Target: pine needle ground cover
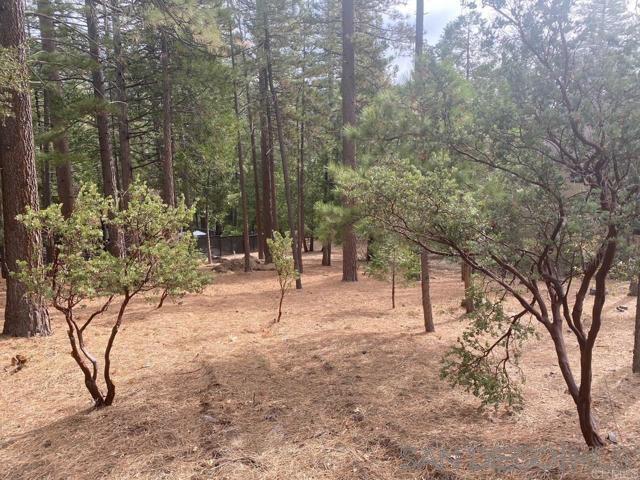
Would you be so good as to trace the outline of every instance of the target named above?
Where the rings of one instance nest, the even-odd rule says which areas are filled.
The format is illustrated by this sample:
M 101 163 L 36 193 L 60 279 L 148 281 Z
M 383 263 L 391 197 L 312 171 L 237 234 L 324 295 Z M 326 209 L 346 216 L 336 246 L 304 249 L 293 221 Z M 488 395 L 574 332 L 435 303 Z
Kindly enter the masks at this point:
M 330 268 L 320 266 L 321 253 L 305 254 L 305 289 L 288 295 L 281 323 L 271 326 L 279 295 L 274 271 L 216 274 L 202 296 L 187 296 L 178 303 L 167 303 L 158 311 L 154 299 L 134 301 L 114 358 L 113 375 L 119 386 L 119 401 L 105 411 L 92 411 L 70 354 L 62 317 L 53 313 L 54 337 L 31 340 L 8 338 L 0 339 L 0 470 L 1 480 L 44 479 L 354 479 L 518 479 L 606 479 L 635 480 L 640 478 L 640 379 L 630 373 L 633 324 L 633 298 L 626 296 L 627 284 L 612 284 L 606 307 L 606 331 L 595 349 L 594 406 L 601 433 L 614 432 L 618 444 L 593 454 L 584 447 L 571 401 L 547 343 L 533 339 L 524 346 L 525 406 L 519 413 L 479 408 L 479 400 L 439 379 L 440 360 L 464 329 L 459 266 L 436 259 L 431 278 L 436 334 L 423 334 L 419 284 L 398 287 L 396 310 L 390 308 L 388 284 L 364 276 L 358 284 L 343 284 L 339 254 Z M 96 322 L 90 341 L 98 346 L 107 342 L 113 311 Z M 10 361 L 19 354 L 27 360 L 19 370 Z

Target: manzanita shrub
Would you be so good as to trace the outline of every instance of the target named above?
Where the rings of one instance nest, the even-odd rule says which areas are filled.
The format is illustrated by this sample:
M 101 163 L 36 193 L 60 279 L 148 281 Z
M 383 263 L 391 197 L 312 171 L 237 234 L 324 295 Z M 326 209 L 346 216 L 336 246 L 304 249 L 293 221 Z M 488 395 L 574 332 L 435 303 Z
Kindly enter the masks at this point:
M 206 282 L 204 274 L 199 270 L 199 257 L 192 236 L 183 232 L 194 213 L 181 201 L 176 208 L 165 205 L 159 195 L 143 184 L 135 184 L 131 189 L 127 209 L 121 210 L 116 208 L 112 199 L 103 197 L 94 184 L 81 187 L 73 212 L 68 219 L 63 216 L 60 204 L 40 211 L 29 210 L 18 218 L 28 230 L 40 230 L 46 240 L 54 245 L 52 257 L 39 267 L 37 262 L 22 262 L 14 274 L 26 285 L 30 294 L 44 297 L 51 306 L 63 314 L 67 325 L 72 356 L 83 373 L 86 387 L 96 408 L 112 405 L 116 390 L 111 374 L 111 353 L 128 306 L 134 297 L 151 293 L 174 296 L 201 291 Z M 103 355 L 103 366 L 87 344 L 86 332 L 96 318 L 106 314 L 111 306 L 117 311 Z M 125 241 L 125 247 L 120 256 L 114 256 L 105 249 L 104 231 L 113 226 L 120 230 Z M 104 388 L 100 386 L 99 375 L 104 380 Z
M 295 269 L 294 260 L 291 254 L 291 244 L 292 240 L 288 233 L 283 235 L 276 231 L 273 235 L 273 239 L 266 239 L 273 258 L 280 289 L 280 296 L 277 316 L 273 323 L 278 323 L 282 315 L 282 307 L 284 298 L 299 274 Z

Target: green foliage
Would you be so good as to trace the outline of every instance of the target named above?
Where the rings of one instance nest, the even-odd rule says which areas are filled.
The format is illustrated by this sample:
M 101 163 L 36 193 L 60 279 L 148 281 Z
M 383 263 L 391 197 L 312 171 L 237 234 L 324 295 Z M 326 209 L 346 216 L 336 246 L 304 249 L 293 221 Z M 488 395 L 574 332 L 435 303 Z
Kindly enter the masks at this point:
M 30 210 L 18 217 L 28 230 L 42 230 L 44 241 L 53 245 L 54 257 L 39 267 L 32 267 L 24 261 L 16 274 L 31 292 L 44 296 L 56 306 L 73 307 L 93 298 L 115 295 L 129 295 L 157 290 L 165 290 L 176 296 L 199 290 L 204 286 L 205 278 L 199 271 L 199 260 L 193 238 L 181 232 L 189 223 L 193 213 L 182 201 L 175 209 L 165 206 L 160 197 L 143 184 L 136 184 L 131 187 L 129 207 L 125 210 L 115 210 L 112 200 L 103 198 L 94 184 L 87 184 L 80 189 L 73 214 L 67 220 L 62 216 L 60 204 L 38 211 Z M 127 243 L 126 250 L 121 257 L 113 256 L 104 249 L 104 228 L 111 223 L 117 225 L 123 233 Z
M 409 247 L 406 242 L 400 241 L 396 236 L 386 235 L 377 235 L 369 245 L 371 257 L 365 266 L 365 270 L 367 274 L 375 278 L 385 281 L 389 281 L 392 274 L 396 279 L 399 278 L 406 283 L 418 280 L 420 279 L 420 262 L 419 257 L 414 248 Z
M 294 282 L 298 277 L 299 273 L 295 270 L 294 261 L 291 251 L 292 240 L 287 232 L 284 236 L 275 230 L 272 238 L 266 240 L 270 249 L 275 267 L 280 289 L 280 299 L 278 313 L 275 323 L 279 322 L 282 314 L 282 303 L 286 294 L 291 288 Z
M 530 325 L 522 322 L 523 314 L 509 315 L 504 311 L 503 301 L 490 301 L 480 289 L 472 289 L 470 297 L 476 307 L 469 315 L 471 324 L 457 341 L 457 345 L 451 348 L 444 357 L 441 372 L 441 378 L 448 379 L 452 386 L 460 386 L 480 399 L 483 405 L 492 405 L 496 407 L 504 403 L 516 410 L 522 406 L 522 393 L 518 380 L 525 380 L 518 365 L 522 343 L 535 334 L 535 329 Z
M 103 198 L 94 184 L 85 184 L 79 192 L 74 209 L 69 218 L 64 218 L 58 204 L 40 211 L 30 209 L 18 218 L 28 230 L 41 232 L 49 251 L 48 259 L 42 265 L 35 261 L 19 263 L 19 270 L 13 273 L 27 288 L 31 295 L 43 297 L 65 316 L 73 357 L 85 376 L 85 384 L 97 407 L 112 405 L 116 387 L 110 377 L 110 352 L 130 301 L 135 295 L 153 292 L 174 296 L 201 291 L 207 280 L 199 269 L 200 263 L 193 237 L 183 231 L 194 213 L 181 201 L 176 208 L 166 206 L 158 194 L 152 191 L 144 184 L 136 183 L 130 188 L 130 199 L 126 210 L 117 210 L 111 198 Z M 98 385 L 98 360 L 89 351 L 84 339 L 85 330 L 97 316 L 103 315 L 114 301 L 119 301 L 119 307 L 104 354 L 104 377 L 107 391 L 104 395 Z M 105 227 L 115 225 L 123 234 L 126 244 L 120 257 L 105 251 L 104 238 Z
M 19 51 L 15 48 L 0 47 L 0 122 L 3 117 L 11 115 L 11 100 L 12 92 L 20 92 L 24 93 L 29 91 L 27 68 L 20 62 Z
M 314 234 L 322 243 L 330 243 L 338 240 L 343 227 L 351 220 L 351 212 L 344 207 L 335 203 L 318 201 L 314 206 L 314 211 L 316 227 Z

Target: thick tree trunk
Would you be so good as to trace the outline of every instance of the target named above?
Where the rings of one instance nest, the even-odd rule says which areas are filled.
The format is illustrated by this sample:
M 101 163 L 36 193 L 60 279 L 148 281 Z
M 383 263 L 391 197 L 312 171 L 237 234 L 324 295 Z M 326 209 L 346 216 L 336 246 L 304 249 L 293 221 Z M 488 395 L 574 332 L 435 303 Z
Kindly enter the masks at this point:
M 354 5 L 353 0 L 342 0 L 342 113 L 343 121 L 342 144 L 343 150 L 342 154 L 344 166 L 351 167 L 356 167 L 356 148 L 354 140 L 346 133 L 346 129 L 356 125 L 356 102 L 355 79 L 355 54 L 353 41 L 354 31 Z M 352 223 L 344 227 L 343 234 L 343 281 L 358 281 L 358 276 L 357 242 Z M 351 205 L 345 201 L 344 206 L 348 209 Z
M 555 321 L 547 327 L 554 343 L 559 366 L 569 393 L 574 401 L 578 413 L 580 429 L 587 446 L 591 448 L 595 448 L 603 446 L 604 442 L 597 432 L 592 414 L 591 403 L 592 353 L 592 346 L 581 345 L 580 350 L 580 362 L 581 382 L 580 386 L 578 386 L 573 375 L 567 353 L 562 329 L 564 324 L 562 321 Z
M 116 96 L 118 103 L 118 128 L 119 154 L 121 170 L 121 180 L 122 192 L 121 199 L 123 208 L 127 207 L 129 196 L 129 189 L 131 185 L 133 175 L 132 171 L 130 141 L 128 109 L 128 99 L 126 89 L 126 82 L 125 78 L 126 64 L 125 56 L 122 49 L 121 28 L 120 23 L 119 4 L 119 0 L 113 0 L 114 11 L 113 18 L 113 37 L 115 60 L 115 76 Z
M 633 372 L 639 374 L 640 374 L 640 289 L 639 287 L 637 294 L 635 318 L 634 342 L 633 359 Z M 640 285 L 640 273 L 638 279 L 638 285 Z
M 274 227 L 273 219 L 272 194 L 273 186 L 271 182 L 272 177 L 271 173 L 269 153 L 270 147 L 267 114 L 268 97 L 266 75 L 266 69 L 261 68 L 259 72 L 259 91 L 261 108 L 259 116 L 260 128 L 260 151 L 262 167 L 262 180 L 263 184 L 262 195 L 263 206 L 262 210 L 264 235 L 265 241 L 264 245 L 265 259 L 265 263 L 272 263 L 272 256 L 266 240 L 272 238 Z
M 28 232 L 16 218 L 18 214 L 24 213 L 28 206 L 36 211 L 39 207 L 37 176 L 29 84 L 29 75 L 26 64 L 27 48 L 25 29 L 24 3 L 20 0 L 3 0 L 0 4 L 0 47 L 14 53 L 16 85 L 0 89 L 0 93 L 6 100 L 10 114 L 0 118 L 0 167 L 2 171 L 2 197 L 4 226 L 4 253 L 7 266 L 10 271 L 17 271 L 19 261 L 41 262 L 42 246 L 40 234 L 36 232 Z M 48 313 L 42 302 L 28 295 L 25 286 L 10 275 L 7 279 L 6 292 L 5 319 L 3 334 L 25 337 L 52 334 Z
M 169 49 L 167 33 L 163 30 L 161 33 L 161 58 L 162 80 L 163 102 L 162 110 L 163 114 L 162 166 L 163 176 L 163 198 L 165 203 L 171 206 L 175 206 L 174 173 L 173 166 L 172 129 L 172 89 L 169 68 Z
M 239 178 L 239 184 L 241 196 L 243 235 L 244 263 L 244 271 L 247 272 L 251 271 L 250 254 L 249 228 L 248 211 L 248 202 L 245 182 L 244 159 L 240 130 L 238 130 L 237 137 L 237 147 Z M 234 109 L 237 120 L 240 122 L 240 114 L 236 80 L 234 75 L 233 85 L 234 99 Z M 233 31 L 229 29 L 232 66 L 233 73 L 236 73 L 236 66 L 233 39 Z
M 45 102 L 48 106 L 48 111 L 52 130 L 60 132 L 53 141 L 53 147 L 59 159 L 55 168 L 58 198 L 62 205 L 63 216 L 68 217 L 73 210 L 74 196 L 73 177 L 71 165 L 68 159 L 69 149 L 68 140 L 65 131 L 64 120 L 61 114 L 62 106 L 62 83 L 54 61 L 49 61 L 46 65 L 46 77 L 48 82 L 45 87 Z M 49 0 L 38 0 L 37 9 L 41 33 L 41 40 L 43 51 L 50 55 L 54 55 L 56 51 L 55 42 L 55 31 L 53 22 L 52 9 Z
M 299 273 L 296 278 L 296 289 L 302 289 L 301 268 L 301 259 L 298 253 L 298 247 L 299 237 L 296 231 L 296 225 L 293 202 L 291 191 L 291 183 L 289 171 L 289 165 L 284 135 L 284 123 L 279 105 L 277 93 L 274 87 L 273 73 L 271 61 L 270 39 L 266 11 L 264 14 L 265 45 L 264 46 L 266 54 L 268 83 L 276 118 L 276 126 L 281 160 L 282 164 L 286 203 L 289 228 L 292 240 L 292 253 L 295 270 Z
M 430 278 L 429 274 L 430 268 L 428 251 L 422 250 L 420 254 L 421 266 L 421 285 L 422 301 L 424 321 L 425 331 L 428 333 L 435 332 L 435 327 L 433 317 L 432 306 L 430 294 Z
M 332 246 L 331 242 L 326 242 L 323 244 L 322 251 L 322 261 L 321 265 L 324 266 L 331 266 L 331 252 Z
M 93 62 L 92 73 L 92 82 L 96 104 L 95 118 L 97 127 L 103 187 L 103 195 L 112 197 L 117 206 L 118 204 L 118 195 L 115 164 L 113 159 L 108 117 L 107 111 L 105 107 L 106 103 L 104 79 L 100 49 L 101 42 L 98 27 L 98 23 L 95 0 L 85 0 L 85 6 L 90 55 Z M 108 229 L 109 237 L 107 246 L 109 251 L 115 255 L 120 255 L 123 250 L 123 241 L 120 229 L 110 224 Z

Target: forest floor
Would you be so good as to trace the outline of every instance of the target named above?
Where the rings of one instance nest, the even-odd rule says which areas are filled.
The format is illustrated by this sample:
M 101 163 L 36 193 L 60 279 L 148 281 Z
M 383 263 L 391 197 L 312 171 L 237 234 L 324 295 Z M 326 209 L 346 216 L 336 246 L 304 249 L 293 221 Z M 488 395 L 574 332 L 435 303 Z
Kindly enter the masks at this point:
M 62 319 L 54 314 L 54 337 L 31 339 L 0 338 L 0 480 L 36 479 L 336 479 L 640 479 L 640 377 L 630 374 L 634 305 L 623 284 L 611 286 L 605 324 L 595 351 L 594 406 L 601 433 L 615 432 L 619 444 L 591 453 L 583 446 L 574 406 L 567 393 L 546 334 L 527 343 L 523 354 L 525 410 L 516 413 L 479 408 L 479 400 L 439 379 L 440 359 L 465 328 L 458 267 L 443 261 L 434 262 L 432 289 L 437 334 L 423 334 L 419 286 L 399 287 L 396 310 L 390 308 L 389 285 L 364 276 L 355 284 L 342 283 L 339 255 L 331 268 L 321 267 L 319 253 L 305 254 L 304 290 L 288 294 L 281 323 L 268 328 L 278 304 L 277 284 L 272 271 L 216 274 L 204 295 L 190 296 L 157 310 L 153 302 L 135 301 L 116 342 L 114 372 L 118 393 L 113 407 L 92 412 L 79 370 L 73 362 Z M 115 312 L 109 312 L 94 325 L 88 345 L 104 346 Z M 18 353 L 27 357 L 26 367 L 16 373 L 10 359 Z M 628 306 L 622 313 L 615 307 Z

